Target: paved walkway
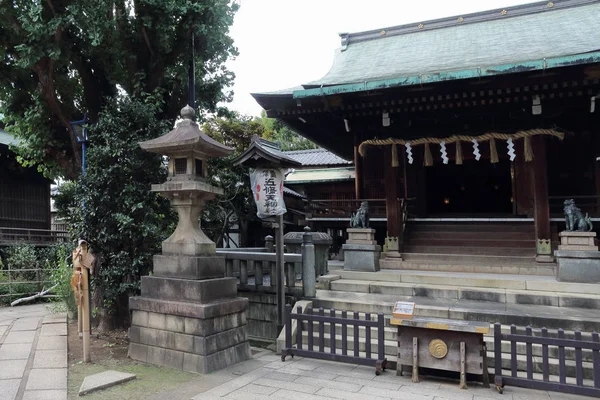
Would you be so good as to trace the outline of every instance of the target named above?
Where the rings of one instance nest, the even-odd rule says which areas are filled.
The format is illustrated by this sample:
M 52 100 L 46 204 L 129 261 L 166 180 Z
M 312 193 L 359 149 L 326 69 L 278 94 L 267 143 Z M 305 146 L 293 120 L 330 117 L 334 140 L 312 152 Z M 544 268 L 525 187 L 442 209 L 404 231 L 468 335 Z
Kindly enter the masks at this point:
M 430 378 L 423 378 L 420 384 L 413 384 L 410 377 L 397 377 L 394 369 L 375 377 L 374 368 L 297 357 L 282 363 L 280 357 L 271 352 L 263 352 L 245 363 L 252 363 L 255 367 L 250 371 L 242 363 L 227 370 L 202 377 L 198 382 L 202 381 L 205 388 L 191 399 L 196 400 L 239 399 L 257 400 L 261 399 L 312 400 L 338 399 L 347 400 L 361 399 L 380 400 L 384 399 L 417 400 L 561 400 L 590 399 L 585 397 L 519 388 L 506 387 L 503 395 L 498 394 L 494 388 L 484 389 L 480 384 L 470 383 L 468 391 L 459 389 L 457 381 L 434 380 Z M 244 374 L 208 388 L 211 375 L 217 381 L 233 371 Z M 189 398 L 182 392 L 172 398 Z M 155 398 L 167 399 L 164 395 Z
M 67 400 L 67 336 L 66 314 L 52 314 L 49 310 L 47 304 L 21 305 L 13 308 L 5 307 L 0 307 L 0 400 Z

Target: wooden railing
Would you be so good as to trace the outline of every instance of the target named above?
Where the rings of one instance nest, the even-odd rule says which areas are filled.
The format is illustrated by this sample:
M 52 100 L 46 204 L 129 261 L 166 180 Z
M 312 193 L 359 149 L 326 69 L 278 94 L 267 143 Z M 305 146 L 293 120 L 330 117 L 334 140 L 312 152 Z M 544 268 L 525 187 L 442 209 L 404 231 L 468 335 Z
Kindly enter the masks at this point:
M 549 202 L 550 214 L 557 217 L 563 216 L 564 201 L 568 199 L 574 199 L 577 207 L 581 209 L 584 214 L 587 213 L 591 217 L 600 217 L 600 195 L 589 195 L 585 196 L 549 196 Z
M 292 305 L 286 305 L 285 335 L 285 347 L 282 351 L 281 361 L 285 361 L 286 357 L 291 356 L 292 358 L 296 355 L 304 357 L 356 364 L 375 366 L 376 376 L 386 369 L 387 360 L 385 356 L 384 331 L 385 327 L 384 313 L 377 313 L 377 320 L 371 320 L 371 313 L 366 313 L 364 319 L 359 318 L 359 312 L 353 312 L 353 317 L 348 317 L 347 311 L 342 311 L 340 318 L 336 314 L 336 309 L 330 309 L 327 316 L 323 308 L 318 309 L 318 313 L 314 313 L 313 308 L 308 308 L 304 314 L 302 307 L 298 307 L 296 313 L 292 313 Z M 365 328 L 365 351 L 364 356 L 359 353 L 359 331 L 361 327 Z M 371 352 L 371 328 L 374 328 L 377 339 L 377 354 L 373 358 Z M 349 342 L 347 335 L 349 327 L 353 327 L 353 349 L 349 351 L 348 346 Z M 341 350 L 336 347 L 336 326 L 340 326 L 341 331 Z M 296 329 L 295 346 L 293 346 L 292 327 L 292 320 L 297 320 Z M 307 342 L 303 343 L 303 322 L 307 322 Z M 326 323 L 329 327 L 328 341 L 329 349 L 325 348 L 326 335 L 324 330 Z M 314 323 L 318 324 L 318 334 L 314 330 Z M 318 340 L 318 347 L 314 345 L 314 335 Z
M 0 227 L 0 245 L 9 245 L 21 243 L 26 243 L 38 246 L 48 246 L 58 242 L 65 242 L 68 240 L 69 236 L 67 231 L 48 230 L 38 229 L 14 228 Z
M 579 330 L 574 332 L 574 339 L 567 339 L 563 330 L 559 329 L 557 338 L 549 337 L 547 328 L 542 328 L 541 336 L 533 336 L 531 327 L 527 327 L 525 335 L 517 334 L 516 327 L 512 324 L 510 334 L 502 333 L 501 323 L 495 323 L 494 328 L 495 377 L 495 383 L 498 391 L 502 392 L 503 385 L 510 385 L 536 389 L 583 395 L 596 397 L 600 397 L 600 339 L 597 332 L 591 333 L 591 340 L 582 340 L 582 334 Z M 576 377 L 575 382 L 568 382 L 567 377 L 565 348 L 571 348 L 575 350 L 575 363 Z M 550 381 L 549 347 L 554 349 L 558 348 L 558 362 L 559 382 Z M 593 381 L 584 384 L 583 350 L 592 352 Z M 542 346 L 542 371 L 541 378 L 534 376 L 533 355 L 533 345 Z M 526 375 L 519 375 L 517 369 L 517 346 L 524 343 L 526 347 Z M 502 363 L 502 341 L 510 342 L 511 351 L 510 358 L 510 375 L 504 375 Z

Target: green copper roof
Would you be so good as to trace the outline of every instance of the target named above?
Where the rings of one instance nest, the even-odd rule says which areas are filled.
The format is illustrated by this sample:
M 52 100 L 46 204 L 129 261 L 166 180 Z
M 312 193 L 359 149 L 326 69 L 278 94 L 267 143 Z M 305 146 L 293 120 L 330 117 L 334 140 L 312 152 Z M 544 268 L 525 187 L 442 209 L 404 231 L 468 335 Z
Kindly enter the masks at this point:
M 600 20 L 600 2 L 588 0 L 558 0 L 553 2 L 543 2 L 432 21 L 428 21 L 373 31 L 342 35 L 342 47 L 336 50 L 333 66 L 323 78 L 304 84 L 303 89 L 293 88 L 294 98 L 323 95 L 459 79 L 464 79 L 534 70 L 541 70 L 576 64 L 600 63 L 600 30 L 597 25 Z

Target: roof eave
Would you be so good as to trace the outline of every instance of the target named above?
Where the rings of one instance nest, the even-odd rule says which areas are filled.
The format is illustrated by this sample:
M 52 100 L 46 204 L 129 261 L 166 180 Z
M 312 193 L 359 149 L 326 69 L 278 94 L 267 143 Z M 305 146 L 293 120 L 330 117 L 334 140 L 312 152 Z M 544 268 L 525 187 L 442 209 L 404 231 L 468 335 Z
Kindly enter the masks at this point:
M 529 61 L 486 67 L 480 67 L 462 70 L 413 75 L 405 77 L 338 85 L 293 91 L 293 98 L 297 99 L 326 96 L 369 91 L 398 87 L 427 84 L 447 81 L 478 78 L 526 72 L 537 71 L 570 66 L 600 63 L 600 51 L 586 53 Z

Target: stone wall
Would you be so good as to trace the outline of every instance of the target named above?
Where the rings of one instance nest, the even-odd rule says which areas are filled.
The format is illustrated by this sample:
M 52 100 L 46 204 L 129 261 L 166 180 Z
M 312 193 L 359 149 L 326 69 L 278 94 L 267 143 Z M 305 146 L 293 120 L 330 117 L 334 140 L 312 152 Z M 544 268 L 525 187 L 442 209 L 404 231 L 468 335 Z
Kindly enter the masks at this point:
M 246 298 L 250 301 L 246 311 L 247 325 L 247 333 L 250 338 L 255 338 L 265 340 L 275 340 L 279 334 L 277 323 L 277 297 L 275 293 L 265 293 L 245 291 L 239 290 L 237 296 Z M 286 304 L 294 305 L 297 299 L 292 296 L 286 296 Z

